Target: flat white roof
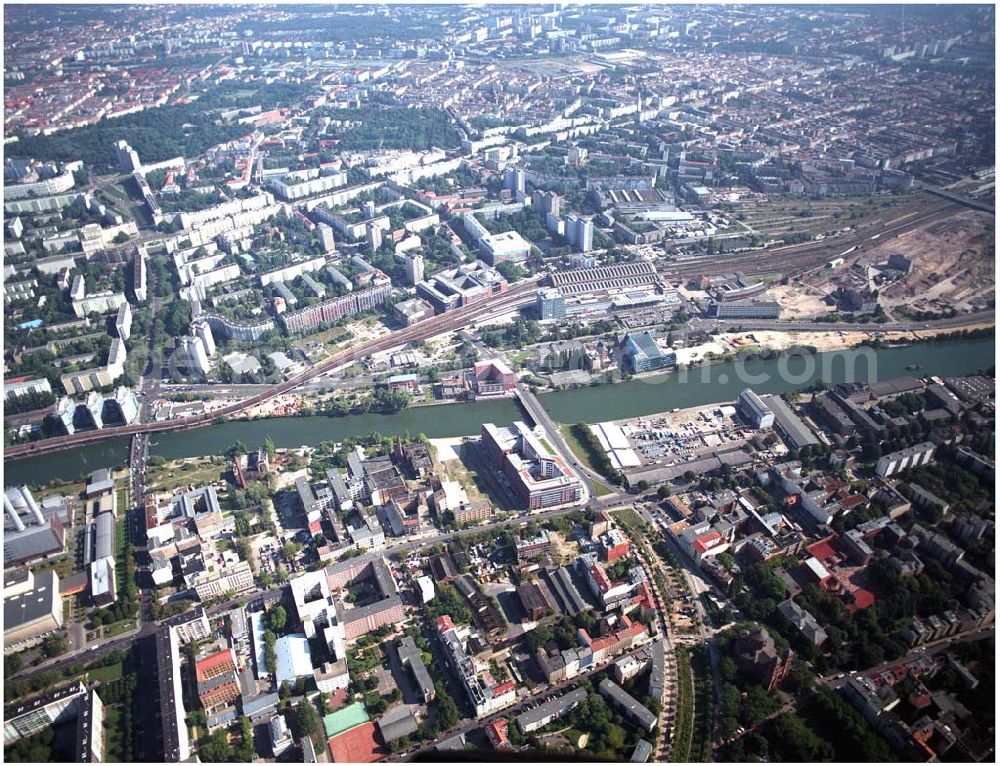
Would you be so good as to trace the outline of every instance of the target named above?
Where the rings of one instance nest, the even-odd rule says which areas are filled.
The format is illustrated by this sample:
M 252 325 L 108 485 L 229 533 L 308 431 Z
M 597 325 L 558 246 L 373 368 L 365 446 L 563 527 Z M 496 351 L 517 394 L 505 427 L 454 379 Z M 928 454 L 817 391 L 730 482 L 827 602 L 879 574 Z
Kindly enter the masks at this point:
M 627 448 L 625 449 L 615 449 L 612 453 L 621 467 L 637 467 L 641 465 L 641 460 L 632 448 Z
M 816 557 L 811 557 L 805 560 L 806 566 L 820 579 L 825 579 L 830 577 L 830 573 L 824 565 Z
M 597 425 L 605 434 L 607 441 L 611 448 L 616 450 L 623 449 L 629 449 L 630 447 L 628 440 L 620 426 L 612 422 L 604 422 Z
M 313 670 L 308 640 L 304 634 L 291 634 L 278 639 L 275 645 L 276 659 L 276 677 L 279 684 L 284 681 L 294 682 L 298 677 L 313 675 Z

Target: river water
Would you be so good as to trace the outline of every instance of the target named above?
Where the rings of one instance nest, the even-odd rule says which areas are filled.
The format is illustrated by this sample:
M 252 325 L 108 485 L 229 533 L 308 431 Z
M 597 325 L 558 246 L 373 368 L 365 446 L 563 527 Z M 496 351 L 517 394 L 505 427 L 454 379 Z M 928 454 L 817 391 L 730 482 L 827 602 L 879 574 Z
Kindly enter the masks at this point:
M 993 367 L 995 355 L 994 337 L 970 340 L 923 343 L 899 348 L 863 349 L 805 356 L 783 355 L 776 359 L 720 363 L 617 384 L 563 390 L 542 395 L 540 399 L 554 420 L 561 423 L 594 422 L 640 416 L 676 409 L 732 400 L 748 385 L 759 393 L 779 393 L 806 388 L 819 378 L 829 385 L 850 379 L 869 382 L 903 376 L 962 375 Z M 312 416 L 227 422 L 192 431 L 155 435 L 150 452 L 169 459 L 221 453 L 238 440 L 250 447 L 261 445 L 268 434 L 278 447 L 292 447 L 376 432 L 384 434 L 424 434 L 432 438 L 478 434 L 481 422 L 507 423 L 525 417 L 518 404 L 510 400 L 416 407 L 393 415 L 370 414 L 341 417 Z M 124 463 L 127 456 L 127 441 L 115 440 L 104 444 L 5 463 L 5 484 L 43 484 L 54 478 L 74 480 L 99 467 Z

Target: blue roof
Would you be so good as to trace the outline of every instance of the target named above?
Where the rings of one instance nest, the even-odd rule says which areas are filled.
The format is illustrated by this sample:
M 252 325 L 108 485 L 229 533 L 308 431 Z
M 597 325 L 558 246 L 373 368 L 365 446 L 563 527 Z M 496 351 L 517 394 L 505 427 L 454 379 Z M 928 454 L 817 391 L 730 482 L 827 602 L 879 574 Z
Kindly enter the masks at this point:
M 16 327 L 19 329 L 35 329 L 43 326 L 44 323 L 42 319 L 34 319 L 21 323 Z
M 228 708 L 215 715 L 211 716 L 206 719 L 206 725 L 209 727 L 215 727 L 235 720 L 237 716 L 235 708 Z
M 626 343 L 631 353 L 644 356 L 648 358 L 657 358 L 663 355 L 663 352 L 657 344 L 652 336 L 647 330 L 639 334 L 634 334 L 630 333 L 627 337 Z
M 247 702 L 244 702 L 242 707 L 244 715 L 251 716 L 261 711 L 272 707 L 276 707 L 279 701 L 279 695 L 276 693 L 269 693 L 257 697 Z

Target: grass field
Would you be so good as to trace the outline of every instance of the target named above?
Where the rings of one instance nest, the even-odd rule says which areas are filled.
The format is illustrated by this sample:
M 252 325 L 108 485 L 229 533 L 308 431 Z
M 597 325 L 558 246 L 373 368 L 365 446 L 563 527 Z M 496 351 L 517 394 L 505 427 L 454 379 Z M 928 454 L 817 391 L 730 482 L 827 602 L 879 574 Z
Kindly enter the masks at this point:
M 573 430 L 573 426 L 560 423 L 559 428 L 564 439 L 577 458 L 585 465 L 596 473 L 600 473 L 599 469 L 594 465 L 590 458 L 589 450 L 586 449 L 575 436 Z
M 135 626 L 135 618 L 128 618 L 103 627 L 102 638 L 110 638 L 121 634 L 131 629 Z
M 209 457 L 189 458 L 167 462 L 163 465 L 150 469 L 148 475 L 148 484 L 150 489 L 156 491 L 171 491 L 189 485 L 201 486 L 219 480 L 228 467 L 223 457 Z
M 116 560 L 115 564 L 116 574 L 116 592 L 120 593 L 124 587 L 125 581 L 127 574 L 127 524 L 120 522 L 115 525 L 116 547 Z
M 122 677 L 123 673 L 123 665 L 121 661 L 112 665 L 89 671 L 87 674 L 91 681 L 97 681 L 106 682 L 116 680 Z
M 116 763 L 121 762 L 122 754 L 122 733 L 120 725 L 121 712 L 118 706 L 107 706 L 104 711 L 105 751 L 105 757 L 108 762 Z
M 118 486 L 116 491 L 117 495 L 117 508 L 118 516 L 123 516 L 126 512 L 128 508 L 130 491 L 128 482 L 124 482 Z

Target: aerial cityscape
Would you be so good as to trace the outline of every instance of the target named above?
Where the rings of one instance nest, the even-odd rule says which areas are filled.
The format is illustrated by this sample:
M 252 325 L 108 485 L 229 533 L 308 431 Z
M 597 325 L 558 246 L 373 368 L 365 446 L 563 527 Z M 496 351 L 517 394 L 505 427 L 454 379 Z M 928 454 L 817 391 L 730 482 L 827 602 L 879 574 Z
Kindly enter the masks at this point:
M 629 762 L 995 762 L 995 10 L 993 5 L 677 5 L 649 4 L 229 5 L 4 4 L 4 760 L 8 762 L 308 762 L 582 760 Z

